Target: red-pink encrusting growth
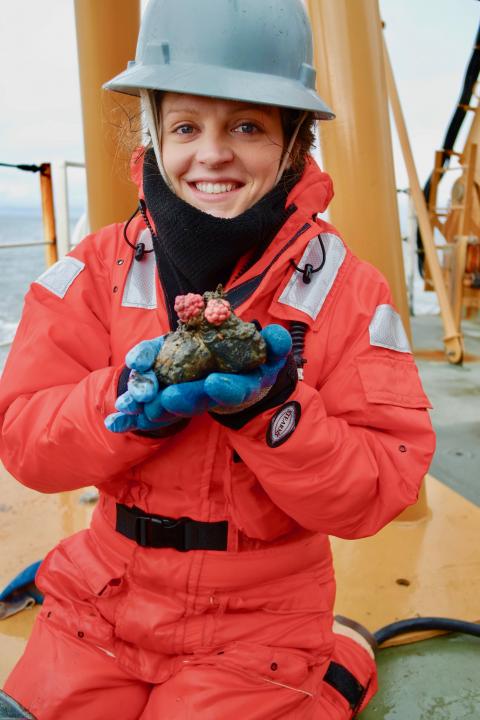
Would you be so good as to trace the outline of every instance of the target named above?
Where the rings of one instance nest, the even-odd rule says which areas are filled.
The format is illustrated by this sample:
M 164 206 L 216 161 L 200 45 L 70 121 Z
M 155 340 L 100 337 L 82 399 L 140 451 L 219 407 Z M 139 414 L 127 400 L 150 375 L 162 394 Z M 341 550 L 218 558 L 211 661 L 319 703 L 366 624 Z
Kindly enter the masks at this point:
M 231 309 L 229 302 L 223 299 L 210 299 L 207 304 L 204 315 L 206 320 L 217 327 L 230 317 Z
M 203 298 L 200 294 L 189 293 L 185 295 L 178 295 L 175 299 L 174 309 L 177 314 L 179 319 L 182 323 L 186 323 L 193 318 L 198 317 L 204 309 L 205 305 Z

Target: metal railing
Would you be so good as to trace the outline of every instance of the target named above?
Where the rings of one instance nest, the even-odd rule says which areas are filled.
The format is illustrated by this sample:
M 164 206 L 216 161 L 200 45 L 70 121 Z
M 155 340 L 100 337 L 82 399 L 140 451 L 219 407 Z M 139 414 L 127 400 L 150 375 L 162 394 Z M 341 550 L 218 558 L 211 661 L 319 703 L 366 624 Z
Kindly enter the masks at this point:
M 72 161 L 60 161 L 52 163 L 45 163 L 39 166 L 31 165 L 13 165 L 2 163 L 3 165 L 29 171 L 30 172 L 40 172 L 40 183 L 42 207 L 42 217 L 44 232 L 44 241 L 38 241 L 11 243 L 0 243 L 0 249 L 9 249 L 25 247 L 43 246 L 47 248 L 46 256 L 47 264 L 51 264 L 65 255 L 71 249 L 70 216 L 68 196 L 68 168 L 85 168 L 85 164 Z
M 1 165 L 40 174 L 40 183 L 42 210 L 42 220 L 44 235 L 44 241 L 30 241 L 11 243 L 0 243 L 0 250 L 42 246 L 45 248 L 45 259 L 47 267 L 65 256 L 71 248 L 70 219 L 68 192 L 68 169 L 73 168 L 85 168 L 85 164 L 71 161 L 61 161 L 53 163 L 45 163 L 41 165 L 15 165 L 1 162 Z M 13 341 L 0 341 L 0 350 L 9 347 Z
M 67 161 L 61 161 L 52 164 L 53 178 L 53 185 L 55 193 L 56 244 L 57 248 L 57 258 L 60 259 L 66 255 L 71 248 L 70 221 L 70 217 L 68 197 L 68 168 L 86 168 L 83 163 Z

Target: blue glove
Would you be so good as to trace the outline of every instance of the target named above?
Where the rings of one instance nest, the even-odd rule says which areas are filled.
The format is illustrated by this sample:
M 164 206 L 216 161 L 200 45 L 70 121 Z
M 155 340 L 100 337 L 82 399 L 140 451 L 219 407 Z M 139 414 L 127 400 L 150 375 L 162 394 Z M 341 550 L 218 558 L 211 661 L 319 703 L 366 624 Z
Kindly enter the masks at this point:
M 297 370 L 291 354 L 292 341 L 289 332 L 281 326 L 272 324 L 260 331 L 267 345 L 267 362 L 254 370 L 243 374 L 223 373 L 211 373 L 203 380 L 169 386 L 162 391 L 161 398 L 162 406 L 172 414 L 187 416 L 191 414 L 192 398 L 195 398 L 196 406 L 211 411 L 211 416 L 226 426 L 237 428 L 241 427 L 253 417 L 270 408 L 280 404 L 292 393 L 297 381 Z
M 164 342 L 163 336 L 151 340 L 143 341 L 136 345 L 126 354 L 126 367 L 130 370 L 127 383 L 127 391 L 121 394 L 117 399 L 115 405 L 118 412 L 111 414 L 105 418 L 105 425 L 109 431 L 120 433 L 136 430 L 150 432 L 164 428 L 174 423 L 178 422 L 179 418 L 166 411 L 157 400 L 161 394 L 158 381 L 152 369 L 155 360 Z M 155 403 L 155 409 L 152 413 L 146 411 L 151 403 Z
M 277 400 L 278 393 L 285 394 L 284 368 L 291 349 L 291 337 L 287 330 L 278 325 L 270 325 L 261 331 L 267 346 L 267 362 L 252 371 L 244 374 L 212 373 L 202 380 L 174 384 L 161 389 L 152 368 L 154 361 L 164 342 L 163 337 L 139 343 L 126 356 L 127 367 L 131 369 L 126 392 L 119 396 L 116 402 L 116 408 L 119 412 L 109 415 L 105 421 L 106 427 L 113 432 L 126 432 L 130 430 L 155 431 L 179 421 L 208 411 L 222 424 L 240 427 L 252 417 L 266 409 L 281 403 L 282 399 Z M 287 398 L 295 386 L 297 372 L 294 368 L 294 381 L 288 376 Z

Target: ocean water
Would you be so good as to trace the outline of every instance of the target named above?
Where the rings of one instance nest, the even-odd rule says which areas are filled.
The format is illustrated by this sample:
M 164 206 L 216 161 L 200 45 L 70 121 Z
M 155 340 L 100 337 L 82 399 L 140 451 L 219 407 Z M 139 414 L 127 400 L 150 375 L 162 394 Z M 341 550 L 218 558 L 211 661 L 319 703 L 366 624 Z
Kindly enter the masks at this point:
M 0 248 L 0 372 L 3 367 L 9 350 L 9 344 L 13 338 L 21 315 L 24 297 L 30 285 L 45 269 L 45 248 L 42 246 L 5 249 Z M 39 209 L 18 208 L 14 209 L 0 209 L 0 244 L 18 244 L 22 242 L 38 242 L 43 240 L 43 228 Z M 424 292 L 422 280 L 415 266 L 413 278 L 413 309 L 415 314 L 438 314 L 438 306 L 435 294 Z M 408 281 L 411 270 L 411 256 L 407 242 L 403 242 L 405 269 Z M 71 230 L 72 234 L 81 212 L 71 212 Z M 404 220 L 401 213 L 402 226 Z
M 24 297 L 29 288 L 30 283 L 38 277 L 45 269 L 45 246 L 21 247 L 5 249 L 0 247 L 0 369 L 2 369 L 9 350 L 8 343 L 13 339 L 21 314 Z M 4 209 L 0 208 L 0 245 L 7 244 L 16 245 L 23 242 L 43 242 L 43 228 L 40 210 L 36 208 L 22 208 Z M 71 218 L 72 228 L 75 226 L 80 212 Z

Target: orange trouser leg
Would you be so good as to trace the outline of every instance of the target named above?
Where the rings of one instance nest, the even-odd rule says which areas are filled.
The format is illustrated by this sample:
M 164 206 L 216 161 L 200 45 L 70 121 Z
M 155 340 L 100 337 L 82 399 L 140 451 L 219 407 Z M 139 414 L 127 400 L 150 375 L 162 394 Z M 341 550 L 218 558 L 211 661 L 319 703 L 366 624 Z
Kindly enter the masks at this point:
M 153 688 L 147 705 L 139 720 L 156 720 L 163 718 L 170 720 L 219 720 L 232 717 L 247 718 L 251 720 L 348 720 L 353 717 L 353 712 L 344 696 L 312 672 L 300 687 L 289 686 L 285 683 L 275 683 L 259 674 L 221 664 L 221 660 L 213 664 L 200 662 L 186 665 L 177 675 L 163 684 Z M 346 667 L 368 691 L 364 700 L 369 699 L 376 689 L 376 668 L 373 660 L 366 651 L 349 638 L 337 635 L 337 641 L 332 660 Z
M 39 720 L 138 720 L 149 697 L 151 686 L 128 676 L 116 664 L 113 658 L 76 638 L 71 638 L 53 629 L 42 620 L 37 620 L 24 654 L 15 667 L 6 682 L 4 690 L 30 711 Z
M 198 720 L 217 720 L 234 716 L 257 720 L 350 720 L 352 711 L 345 697 L 322 679 L 318 667 L 310 670 L 301 682 L 295 683 L 295 653 L 292 654 L 293 667 L 279 668 L 278 682 L 262 674 L 260 655 L 265 649 L 250 643 L 245 666 L 229 664 L 227 648 L 220 656 L 213 655 L 214 662 L 202 659 L 192 660 L 175 676 L 161 685 L 153 686 L 133 678 L 120 669 L 113 658 L 100 650 L 54 629 L 40 619 L 35 626 L 25 652 L 6 682 L 5 691 L 23 705 L 39 720 Z M 376 691 L 376 665 L 365 650 L 349 638 L 338 635 L 331 660 L 347 668 L 368 691 L 365 701 Z

